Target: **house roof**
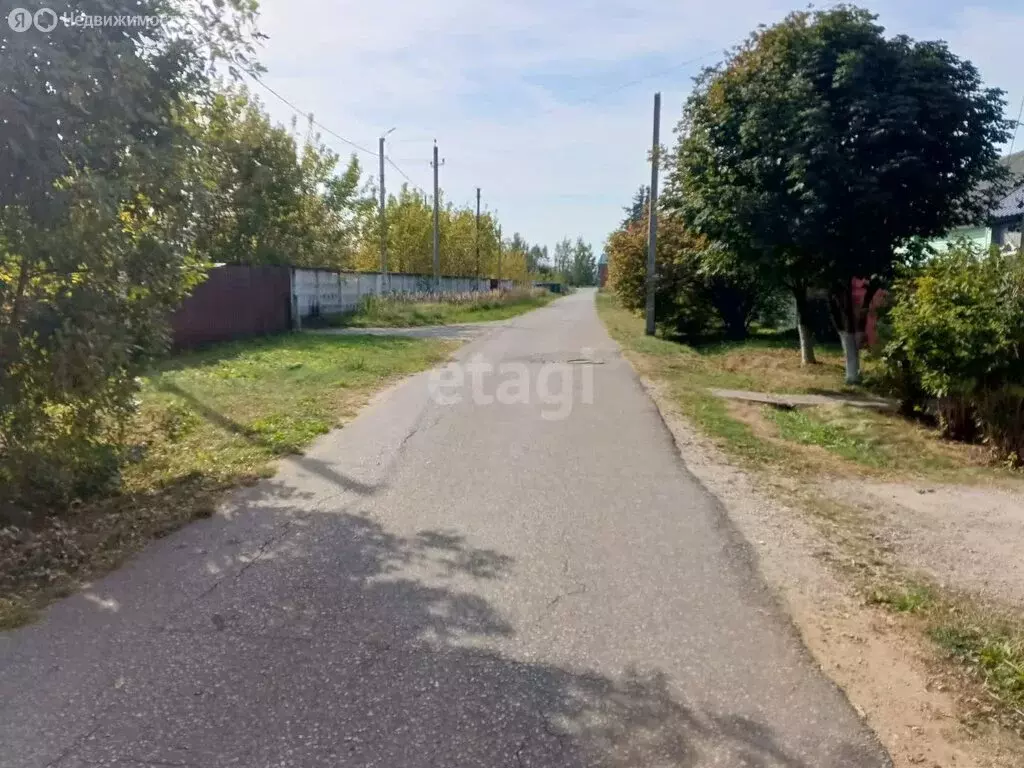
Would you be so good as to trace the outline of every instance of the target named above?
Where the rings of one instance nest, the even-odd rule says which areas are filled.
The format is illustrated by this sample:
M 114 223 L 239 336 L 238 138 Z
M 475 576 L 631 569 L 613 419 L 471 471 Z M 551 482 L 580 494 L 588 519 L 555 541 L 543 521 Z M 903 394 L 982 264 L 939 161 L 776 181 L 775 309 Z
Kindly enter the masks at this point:
M 1001 220 L 1011 218 L 1018 218 L 1024 216 L 1024 184 L 1022 184 L 999 202 L 991 212 L 991 217 L 995 220 Z
M 1013 179 L 1013 186 L 1012 191 L 1000 200 L 990 212 L 990 217 L 995 220 L 1000 220 L 1024 216 L 1024 150 L 1010 155 L 1001 159 L 1000 163 L 1009 170 Z
M 1009 155 L 1000 159 L 1000 164 L 1009 169 L 1012 175 L 1016 178 L 1024 177 L 1024 151 L 1020 151 Z

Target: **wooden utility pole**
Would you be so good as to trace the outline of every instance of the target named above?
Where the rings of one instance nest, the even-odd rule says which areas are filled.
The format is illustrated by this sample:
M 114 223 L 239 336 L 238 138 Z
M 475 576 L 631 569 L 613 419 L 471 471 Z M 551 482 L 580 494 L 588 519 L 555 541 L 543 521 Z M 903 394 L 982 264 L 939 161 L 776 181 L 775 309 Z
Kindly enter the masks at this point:
M 380 293 L 386 292 L 388 288 L 387 238 L 386 205 L 385 174 L 385 138 L 396 129 L 392 128 L 379 137 L 379 149 L 380 219 Z
M 479 186 L 476 189 L 476 215 L 475 224 L 476 228 L 475 241 L 476 273 L 476 277 L 479 289 L 480 271 L 480 217 L 481 195 L 481 190 Z
M 659 138 L 661 95 L 660 92 L 654 94 L 653 132 L 651 160 L 651 179 L 649 199 L 649 223 L 647 269 L 646 282 L 646 324 L 645 331 L 646 335 L 652 336 L 656 333 L 655 315 L 656 242 L 657 236 L 657 205 L 659 162 Z

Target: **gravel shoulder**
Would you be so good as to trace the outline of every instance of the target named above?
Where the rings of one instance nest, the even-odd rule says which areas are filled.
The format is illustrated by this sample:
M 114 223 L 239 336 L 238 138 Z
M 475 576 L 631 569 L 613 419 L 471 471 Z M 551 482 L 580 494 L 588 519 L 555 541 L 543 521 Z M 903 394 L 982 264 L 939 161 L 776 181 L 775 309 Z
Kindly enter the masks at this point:
M 942 485 L 926 482 L 831 482 L 822 489 L 838 499 L 851 503 L 874 516 L 881 541 L 908 568 L 926 573 L 938 584 L 976 593 L 1019 608 L 1024 607 L 1024 490 L 981 486 Z

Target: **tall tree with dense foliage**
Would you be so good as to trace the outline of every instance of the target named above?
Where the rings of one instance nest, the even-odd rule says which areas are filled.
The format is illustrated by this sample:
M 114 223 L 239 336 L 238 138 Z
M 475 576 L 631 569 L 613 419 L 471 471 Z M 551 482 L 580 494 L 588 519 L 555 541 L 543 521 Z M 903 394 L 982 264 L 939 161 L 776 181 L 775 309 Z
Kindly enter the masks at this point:
M 579 236 L 572 248 L 572 259 L 567 277 L 569 284 L 577 286 L 587 286 L 596 284 L 597 273 L 596 260 L 592 247 Z
M 301 147 L 294 128 L 273 124 L 261 105 L 244 90 L 231 90 L 219 94 L 196 116 L 195 130 L 206 166 L 212 204 L 197 212 L 199 224 L 198 249 L 213 263 L 278 264 L 339 269 L 351 268 L 361 230 L 367 230 L 375 203 L 362 182 L 359 164 L 354 154 L 343 171 L 338 173 L 339 158 L 309 130 Z
M 984 87 L 976 67 L 952 54 L 943 42 L 917 42 L 904 36 L 886 38 L 873 13 L 842 5 L 832 10 L 793 13 L 780 23 L 757 31 L 722 64 L 704 72 L 687 102 L 666 197 L 667 206 L 681 210 L 692 227 L 788 287 L 796 297 L 804 362 L 813 360 L 807 317 L 807 292 L 816 288 L 828 291 L 833 317 L 845 346 L 847 381 L 859 378 L 858 315 L 852 293 L 852 278 L 868 280 L 867 303 L 876 289 L 891 279 L 895 264 L 912 256 L 917 239 L 941 235 L 955 225 L 978 219 L 989 199 L 1001 174 L 996 147 L 1008 137 L 1001 91 Z
M 110 28 L 58 25 L 51 31 L 14 32 L 0 24 L 0 143 L 5 148 L 0 155 L 0 495 L 47 502 L 66 500 L 115 475 L 118 446 L 133 405 L 136 376 L 145 356 L 164 347 L 167 312 L 201 274 L 202 262 L 195 250 L 196 209 L 209 193 L 199 166 L 201 152 L 184 118 L 209 95 L 216 61 L 250 67 L 255 1 L 183 2 L 175 0 L 86 0 L 47 4 L 59 15 L 139 15 L 160 17 L 160 25 Z
M 555 272 L 560 275 L 564 276 L 568 275 L 571 269 L 573 260 L 573 242 L 568 238 L 564 238 L 555 244 L 553 255 L 553 267 Z

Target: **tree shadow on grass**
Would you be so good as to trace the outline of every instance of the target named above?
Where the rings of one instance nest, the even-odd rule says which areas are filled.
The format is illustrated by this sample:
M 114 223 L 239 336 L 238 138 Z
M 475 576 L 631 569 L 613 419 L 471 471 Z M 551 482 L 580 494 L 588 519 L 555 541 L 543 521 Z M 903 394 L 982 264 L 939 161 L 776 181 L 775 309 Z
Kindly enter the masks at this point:
M 820 744 L 800 745 L 816 756 L 811 762 L 782 745 L 773 729 L 755 719 L 703 710 L 679 699 L 666 675 L 656 669 L 628 668 L 615 678 L 541 660 L 517 643 L 517 626 L 487 599 L 507 583 L 517 564 L 508 554 L 475 546 L 457 530 L 392 531 L 352 506 L 330 508 L 269 481 L 244 492 L 210 535 L 222 538 L 259 530 L 257 554 L 243 562 L 215 560 L 219 581 L 179 609 L 119 667 L 128 694 L 101 715 L 89 736 L 68 754 L 80 765 L 98 764 L 206 766 L 384 766 L 402 768 L 446 766 L 547 766 L 563 768 L 720 765 L 809 768 L 881 765 L 877 754 L 858 744 L 842 744 L 824 756 Z M 217 559 L 215 541 L 207 561 Z

